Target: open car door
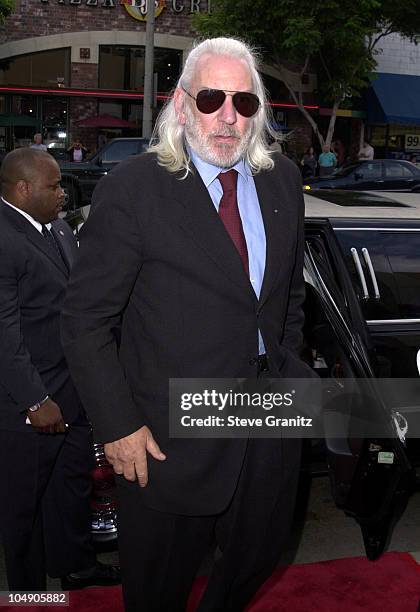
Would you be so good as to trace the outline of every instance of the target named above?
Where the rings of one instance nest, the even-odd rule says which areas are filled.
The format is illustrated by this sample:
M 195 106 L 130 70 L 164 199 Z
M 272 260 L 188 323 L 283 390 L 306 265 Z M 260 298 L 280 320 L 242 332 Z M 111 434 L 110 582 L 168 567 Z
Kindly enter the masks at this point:
M 307 289 L 305 335 L 307 353 L 312 359 L 312 365 L 323 380 L 323 417 L 328 465 L 333 495 L 336 505 L 357 521 L 361 528 L 367 556 L 371 560 L 378 558 L 384 550 L 389 537 L 414 487 L 414 471 L 408 457 L 404 434 L 408 425 L 397 410 L 391 410 L 385 405 L 379 379 L 375 377 L 374 353 L 367 328 L 331 226 L 327 220 L 306 221 L 305 281 Z

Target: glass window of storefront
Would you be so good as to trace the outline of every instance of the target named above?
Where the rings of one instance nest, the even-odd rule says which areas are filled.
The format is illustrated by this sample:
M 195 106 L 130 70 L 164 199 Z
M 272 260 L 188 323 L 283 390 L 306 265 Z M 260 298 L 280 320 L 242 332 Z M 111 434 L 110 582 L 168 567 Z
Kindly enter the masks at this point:
M 19 56 L 9 59 L 0 61 L 0 85 L 31 86 L 38 86 L 57 87 L 70 86 L 70 48 L 64 48 Z
M 0 97 L 0 146 L 0 152 L 30 145 L 36 132 L 42 133 L 44 143 L 55 157 L 63 157 L 65 153 L 67 134 L 68 98 L 55 96 L 13 95 Z
M 49 152 L 59 159 L 64 158 L 66 154 L 67 122 L 68 108 L 67 98 L 52 97 L 43 97 L 42 110 L 43 140 L 48 148 Z
M 13 95 L 11 98 L 11 116 L 13 119 L 10 126 L 10 131 L 7 140 L 11 140 L 7 144 L 7 148 L 16 148 L 30 145 L 32 141 L 34 133 L 39 129 L 38 112 L 38 107 L 40 103 L 40 99 L 34 96 L 28 95 Z
M 99 54 L 99 87 L 105 89 L 134 90 L 144 91 L 144 47 L 114 46 L 101 46 Z M 157 76 L 157 92 L 169 92 L 175 85 L 180 71 L 182 56 L 182 51 L 159 48 L 155 48 L 154 52 L 155 56 L 154 60 L 155 72 Z
M 142 101 L 138 102 L 118 101 L 112 102 L 106 101 L 100 101 L 98 107 L 98 114 L 103 115 L 107 114 L 122 119 L 128 120 L 132 124 L 133 128 L 102 128 L 98 130 L 99 141 L 101 146 L 110 138 L 118 136 L 137 136 L 141 135 L 143 106 Z M 157 113 L 156 109 L 153 114 Z
M 420 155 L 420 126 L 392 125 L 374 125 L 370 127 L 371 137 L 371 143 L 375 150 L 375 157 L 389 157 L 399 159 L 409 159 L 414 154 Z

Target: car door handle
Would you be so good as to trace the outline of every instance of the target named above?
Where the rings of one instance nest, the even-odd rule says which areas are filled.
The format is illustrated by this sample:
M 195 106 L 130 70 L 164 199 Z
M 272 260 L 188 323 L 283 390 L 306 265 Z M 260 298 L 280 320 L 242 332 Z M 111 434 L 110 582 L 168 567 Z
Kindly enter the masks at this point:
M 352 247 L 350 250 L 355 267 L 362 287 L 363 295 L 363 299 L 369 299 L 369 294 L 366 282 L 365 277 L 361 264 L 359 256 L 356 248 Z
M 362 253 L 366 264 L 370 274 L 373 287 L 375 296 L 375 299 L 379 300 L 381 296 L 380 295 L 379 289 L 377 281 L 376 276 L 370 256 L 368 249 L 364 247 L 363 249 L 362 247 Z

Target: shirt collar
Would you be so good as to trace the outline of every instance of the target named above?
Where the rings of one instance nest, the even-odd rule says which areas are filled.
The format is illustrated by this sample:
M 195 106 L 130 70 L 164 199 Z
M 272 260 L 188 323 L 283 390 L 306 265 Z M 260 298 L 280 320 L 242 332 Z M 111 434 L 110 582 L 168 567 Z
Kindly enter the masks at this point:
M 42 233 L 42 224 L 40 223 L 25 211 L 21 210 L 23 209 L 18 208 L 9 202 L 3 197 L 2 196 L 2 201 L 7 205 L 19 213 L 24 217 L 41 233 Z M 47 229 L 51 230 L 51 223 L 48 223 L 44 225 L 48 228 Z
M 189 148 L 189 151 L 191 158 L 207 189 L 212 182 L 216 179 L 221 172 L 227 171 L 227 169 L 216 166 L 201 159 L 195 151 Z M 248 165 L 242 158 L 230 169 L 234 169 L 247 181 L 252 175 Z

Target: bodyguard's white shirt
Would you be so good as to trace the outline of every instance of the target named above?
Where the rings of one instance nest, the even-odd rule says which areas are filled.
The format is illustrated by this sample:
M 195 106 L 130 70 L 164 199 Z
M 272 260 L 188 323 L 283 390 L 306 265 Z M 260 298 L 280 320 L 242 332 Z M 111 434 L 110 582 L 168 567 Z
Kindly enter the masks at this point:
M 7 205 L 23 216 L 42 234 L 42 224 L 37 221 L 25 211 L 22 210 L 16 207 L 7 201 L 2 197 L 2 201 Z M 46 226 L 48 230 L 51 230 L 51 223 L 48 223 L 44 225 Z

